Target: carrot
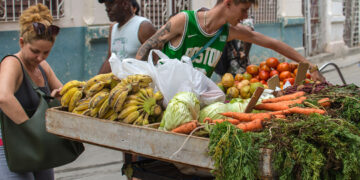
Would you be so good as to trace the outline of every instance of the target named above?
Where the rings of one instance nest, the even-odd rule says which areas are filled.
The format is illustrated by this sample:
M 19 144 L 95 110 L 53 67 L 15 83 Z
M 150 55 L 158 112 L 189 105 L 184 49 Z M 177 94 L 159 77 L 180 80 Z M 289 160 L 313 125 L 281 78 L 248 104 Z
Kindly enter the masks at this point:
M 288 109 L 290 105 L 299 104 L 304 103 L 302 102 L 308 98 L 304 97 L 300 97 L 299 99 L 284 101 L 279 102 L 275 103 L 264 103 L 256 105 L 254 108 L 258 110 L 278 111 L 284 110 Z
M 242 132 L 252 131 L 261 130 L 263 128 L 262 121 L 261 119 L 256 119 L 250 122 L 241 123 L 236 126 L 238 128 L 242 130 L 244 131 Z
M 232 123 L 230 124 L 236 125 L 240 123 L 239 120 L 235 119 L 216 119 L 211 121 L 213 122 L 211 123 L 220 123 L 227 122 L 225 121 Z
M 290 108 L 289 111 L 292 113 L 303 114 L 308 115 L 314 113 L 325 114 L 325 111 L 320 109 L 310 108 L 292 107 L 294 108 Z
M 280 119 L 286 119 L 286 116 L 281 114 L 277 115 L 275 115 L 275 118 Z
M 212 123 L 212 119 L 208 117 L 206 117 L 203 121 L 204 123 L 209 122 L 207 123 Z
M 181 125 L 171 131 L 172 132 L 177 133 L 188 134 L 192 132 L 197 126 L 197 121 L 195 120 L 193 121 L 191 121 Z
M 251 117 L 251 113 L 247 113 L 231 112 L 223 112 L 225 113 L 220 113 L 221 115 L 232 118 L 239 120 L 241 122 L 251 121 L 252 120 Z
M 305 95 L 305 92 L 301 91 L 299 91 L 292 94 L 286 95 L 284 95 L 276 98 L 266 99 L 261 102 L 263 103 L 274 103 L 284 101 L 292 100 Z
M 331 106 L 330 99 L 328 98 L 324 98 L 317 101 L 317 103 L 323 107 L 330 107 Z
M 287 109 L 288 110 L 284 110 L 278 111 L 268 112 L 269 114 L 277 116 L 275 115 L 284 115 L 292 113 Z
M 267 119 L 271 119 L 271 114 L 267 113 L 248 113 L 230 112 L 224 112 L 226 113 L 221 113 L 221 115 L 232 118 L 236 119 L 240 122 L 246 122 L 251 121 L 257 119 L 265 120 Z

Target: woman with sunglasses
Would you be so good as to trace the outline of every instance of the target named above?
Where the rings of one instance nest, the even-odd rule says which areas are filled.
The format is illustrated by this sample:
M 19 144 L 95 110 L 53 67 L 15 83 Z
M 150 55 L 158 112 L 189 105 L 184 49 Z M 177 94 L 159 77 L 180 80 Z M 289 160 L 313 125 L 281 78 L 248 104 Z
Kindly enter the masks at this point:
M 55 42 L 56 36 L 59 32 L 59 27 L 52 25 L 53 19 L 48 8 L 42 4 L 38 4 L 30 7 L 22 13 L 19 21 L 20 27 L 20 36 L 19 41 L 20 49 L 16 54 L 5 56 L 2 60 L 0 66 L 0 109 L 5 115 L 15 123 L 19 125 L 27 121 L 32 114 L 27 114 L 24 109 L 31 110 L 36 110 L 39 103 L 39 97 L 32 87 L 31 80 L 46 94 L 53 97 L 57 96 L 62 84 L 59 80 L 46 60 Z M 35 172 L 17 173 L 10 171 L 7 164 L 4 152 L 4 146 L 0 144 L 0 179 L 33 180 L 31 179 L 43 180 L 54 179 L 53 169 L 40 170 Z M 28 77 L 24 76 L 27 71 Z M 1 140 L 1 132 L 0 137 Z

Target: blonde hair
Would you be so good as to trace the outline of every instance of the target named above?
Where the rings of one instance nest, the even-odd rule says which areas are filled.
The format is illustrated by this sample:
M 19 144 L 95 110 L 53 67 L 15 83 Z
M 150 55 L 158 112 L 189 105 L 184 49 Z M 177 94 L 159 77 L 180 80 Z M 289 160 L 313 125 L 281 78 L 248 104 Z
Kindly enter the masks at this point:
M 39 3 L 39 4 L 31 6 L 29 8 L 22 12 L 19 23 L 20 25 L 20 37 L 23 37 L 25 43 L 29 43 L 33 40 L 47 40 L 53 42 L 55 41 L 55 36 L 53 36 L 37 35 L 33 27 L 33 23 L 36 22 L 44 24 L 47 27 L 51 25 L 53 21 L 53 18 L 51 14 L 49 9 L 44 5 Z

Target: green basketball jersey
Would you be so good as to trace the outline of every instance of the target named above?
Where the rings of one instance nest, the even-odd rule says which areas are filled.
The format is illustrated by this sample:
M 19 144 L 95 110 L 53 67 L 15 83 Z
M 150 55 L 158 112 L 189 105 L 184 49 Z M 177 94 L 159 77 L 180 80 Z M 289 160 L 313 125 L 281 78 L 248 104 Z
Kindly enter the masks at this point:
M 210 39 L 216 35 L 216 33 L 212 34 L 207 33 L 200 27 L 198 18 L 196 17 L 197 11 L 183 11 L 186 15 L 186 21 L 185 25 L 184 32 L 181 42 L 178 47 L 172 46 L 170 42 L 166 43 L 162 51 L 170 58 L 174 58 L 181 59 L 182 56 L 185 55 L 191 58 L 195 54 L 202 49 L 202 48 Z M 205 74 L 209 77 L 211 76 L 221 56 L 224 47 L 227 41 L 228 36 L 229 32 L 229 27 L 226 23 L 222 32 L 218 38 L 206 49 L 195 59 L 192 62 L 193 66 Z

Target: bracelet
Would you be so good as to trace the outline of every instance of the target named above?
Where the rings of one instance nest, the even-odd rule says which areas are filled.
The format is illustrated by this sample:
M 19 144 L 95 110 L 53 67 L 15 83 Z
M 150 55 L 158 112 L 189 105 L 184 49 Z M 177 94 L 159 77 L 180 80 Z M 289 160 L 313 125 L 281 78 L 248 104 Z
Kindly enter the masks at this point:
M 311 67 L 309 71 L 311 72 L 309 73 L 312 73 L 319 70 L 317 65 L 315 65 Z

